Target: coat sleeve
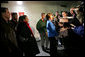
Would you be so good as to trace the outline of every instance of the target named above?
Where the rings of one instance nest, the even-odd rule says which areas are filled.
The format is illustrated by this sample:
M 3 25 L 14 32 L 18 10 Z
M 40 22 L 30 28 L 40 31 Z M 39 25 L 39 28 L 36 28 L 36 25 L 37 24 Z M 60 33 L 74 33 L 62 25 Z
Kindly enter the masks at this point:
M 52 33 L 55 32 L 55 28 L 49 23 L 48 22 L 47 29 L 49 29 Z
M 40 30 L 41 26 L 40 28 L 40 22 L 39 20 L 36 26 L 36 28 L 40 33 L 41 28 Z

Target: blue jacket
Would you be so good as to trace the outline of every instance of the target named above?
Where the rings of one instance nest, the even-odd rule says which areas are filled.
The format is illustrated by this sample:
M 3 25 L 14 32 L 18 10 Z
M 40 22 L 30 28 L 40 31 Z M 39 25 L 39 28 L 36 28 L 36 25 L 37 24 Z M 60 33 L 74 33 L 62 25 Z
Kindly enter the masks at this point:
M 47 26 L 46 26 L 48 34 L 48 37 L 53 37 L 58 36 L 58 32 L 57 34 L 55 26 L 49 19 L 47 22 Z
M 84 36 L 84 26 L 77 26 L 79 27 L 75 27 L 73 31 L 77 34 L 80 35 Z

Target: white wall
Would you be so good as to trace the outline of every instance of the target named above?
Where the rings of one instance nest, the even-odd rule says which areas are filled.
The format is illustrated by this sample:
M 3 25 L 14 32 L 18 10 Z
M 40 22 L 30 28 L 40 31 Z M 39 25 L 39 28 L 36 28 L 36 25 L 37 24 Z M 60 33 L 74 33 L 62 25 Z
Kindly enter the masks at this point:
M 69 8 L 60 7 L 59 5 L 56 5 L 56 2 L 52 2 L 51 0 L 51 2 L 47 1 L 24 1 L 23 5 L 17 5 L 16 1 L 9 1 L 9 3 L 2 3 L 1 6 L 4 7 L 9 7 L 7 8 L 11 11 L 9 12 L 18 12 L 16 13 L 21 12 L 25 12 L 25 13 L 28 17 L 30 21 L 29 22 L 31 27 L 33 27 L 35 37 L 38 38 L 40 38 L 38 31 L 36 29 L 36 25 L 38 21 L 41 17 L 41 13 L 43 12 L 47 14 L 49 12 L 55 13 L 55 11 L 60 11 L 58 12 L 62 11 L 66 10 L 64 11 L 69 11 Z M 49 2 L 49 3 L 48 4 L 48 2 Z

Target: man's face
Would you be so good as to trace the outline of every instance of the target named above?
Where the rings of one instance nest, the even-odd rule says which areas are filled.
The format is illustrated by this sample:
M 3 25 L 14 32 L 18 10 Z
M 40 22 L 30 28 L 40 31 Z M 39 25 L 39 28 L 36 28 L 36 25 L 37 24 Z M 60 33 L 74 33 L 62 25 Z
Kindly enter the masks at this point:
M 53 15 L 50 15 L 50 19 L 53 20 L 54 20 Z
M 73 14 L 73 10 L 70 10 L 70 13 Z
M 16 21 L 18 19 L 18 15 L 16 13 L 15 17 Z
M 45 14 L 42 14 L 42 18 L 44 19 L 45 18 Z
M 10 13 L 8 9 L 6 9 L 6 11 L 4 15 L 7 19 L 10 19 Z

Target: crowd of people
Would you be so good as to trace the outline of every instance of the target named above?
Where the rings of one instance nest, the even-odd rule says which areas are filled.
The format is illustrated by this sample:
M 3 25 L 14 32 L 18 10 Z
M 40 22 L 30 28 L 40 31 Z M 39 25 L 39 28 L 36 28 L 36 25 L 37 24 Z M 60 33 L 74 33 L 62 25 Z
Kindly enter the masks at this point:
M 42 50 L 47 51 L 48 51 L 48 53 L 52 56 L 57 56 L 59 55 L 58 52 L 57 48 L 59 44 L 58 41 L 62 42 L 61 43 L 61 46 L 64 45 L 65 49 L 64 48 L 65 53 L 66 54 L 62 56 L 73 56 L 71 55 L 75 56 L 80 54 L 81 56 L 80 52 L 81 54 L 83 50 L 84 40 L 84 15 L 83 11 L 84 13 L 84 8 L 80 7 L 74 7 L 70 9 L 70 12 L 62 11 L 62 15 L 61 13 L 60 15 L 58 11 L 55 12 L 55 14 L 51 13 L 46 13 L 48 14 L 42 13 L 41 14 L 41 19 L 37 22 L 36 27 L 36 28 L 38 31 L 40 35 L 41 39 L 41 44 Z M 12 14 L 12 18 L 10 21 L 10 13 L 8 8 L 2 7 L 1 8 L 1 30 L 0 45 L 1 45 L 0 50 L 1 53 L 0 54 L 3 56 L 23 56 L 23 54 L 26 56 L 35 56 L 40 53 L 35 37 L 31 28 L 29 24 L 29 19 L 27 15 L 25 15 L 19 16 L 19 21 L 16 20 L 18 20 L 18 16 L 17 13 L 12 13 L 11 16 Z M 49 45 L 50 42 L 50 48 L 48 47 Z
M 32 30 L 30 26 L 29 25 L 28 21 L 29 21 L 28 17 L 25 15 L 19 17 L 19 21 L 17 21 L 18 17 L 17 19 L 17 13 L 12 13 L 12 19 L 10 20 L 9 21 L 10 17 L 10 13 L 8 8 L 2 7 L 1 8 L 1 23 L 0 21 L 1 25 L 1 30 L 0 45 L 1 45 L 0 50 L 1 54 L 0 55 L 3 56 L 24 56 L 22 55 L 29 56 L 36 56 L 36 54 L 40 53 L 39 49 L 38 48 L 37 43 Z
M 46 49 L 48 53 L 52 56 L 59 56 L 57 55 L 61 56 L 58 54 L 58 49 L 56 48 L 60 46 L 60 47 L 64 46 L 64 50 L 65 54 L 62 56 L 70 56 L 74 55 L 72 56 L 78 56 L 82 54 L 80 53 L 84 54 L 82 53 L 83 49 L 82 46 L 83 48 L 84 38 L 84 13 L 83 15 L 84 9 L 81 7 L 74 7 L 70 9 L 70 12 L 64 11 L 63 10 L 61 14 L 60 15 L 58 11 L 55 12 L 55 14 L 51 13 L 47 13 L 47 15 L 44 14 L 46 13 L 41 13 L 41 18 L 38 22 L 36 26 L 36 28 L 38 31 L 41 37 L 41 45 L 42 49 L 46 51 Z M 50 48 L 48 48 L 48 45 L 50 41 Z M 60 42 L 61 44 L 58 43 Z M 46 44 L 45 42 L 46 40 Z

